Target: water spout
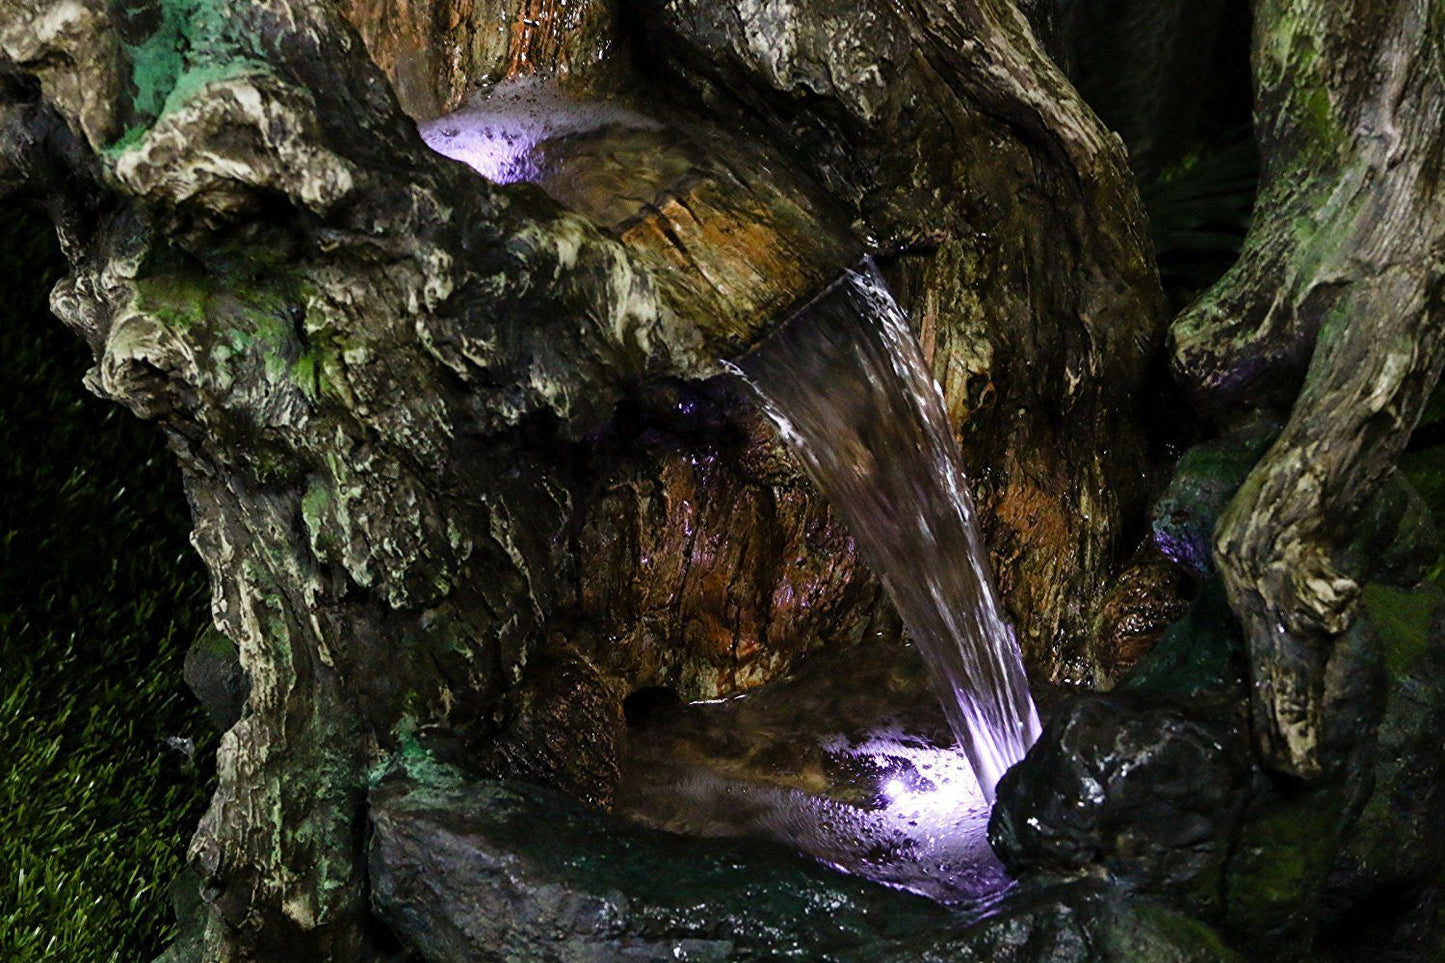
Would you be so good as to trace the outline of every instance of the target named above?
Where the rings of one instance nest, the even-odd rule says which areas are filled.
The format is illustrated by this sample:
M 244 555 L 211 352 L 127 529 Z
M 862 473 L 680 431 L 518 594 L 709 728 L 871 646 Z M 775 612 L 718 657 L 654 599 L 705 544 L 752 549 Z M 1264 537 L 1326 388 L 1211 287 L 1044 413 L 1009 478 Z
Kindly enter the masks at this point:
M 990 803 L 998 780 L 1035 740 L 1039 727 L 1015 638 L 1000 610 L 941 394 L 906 320 L 871 261 L 864 261 L 738 363 L 737 371 L 755 388 L 769 414 L 851 530 L 865 559 L 880 577 L 922 653 L 952 729 Z M 572 151 L 585 151 L 587 135 L 610 132 L 604 155 L 643 156 L 666 144 L 661 124 L 614 103 L 578 101 L 530 77 L 501 83 L 466 108 L 422 126 L 421 135 L 435 151 L 468 164 L 495 182 L 529 181 L 605 223 L 621 223 L 637 213 L 635 198 L 616 206 L 598 198 L 619 186 L 603 170 L 577 169 Z M 663 193 L 693 164 L 682 154 L 630 188 L 638 196 Z M 641 174 L 628 163 L 621 170 L 635 181 Z
M 736 369 L 755 390 L 772 420 L 850 529 L 862 555 L 882 581 L 924 659 L 948 720 L 990 804 L 1002 773 L 1022 758 L 1041 730 L 1014 633 L 1002 613 L 940 389 L 903 314 L 871 261 L 864 261 L 737 364 Z

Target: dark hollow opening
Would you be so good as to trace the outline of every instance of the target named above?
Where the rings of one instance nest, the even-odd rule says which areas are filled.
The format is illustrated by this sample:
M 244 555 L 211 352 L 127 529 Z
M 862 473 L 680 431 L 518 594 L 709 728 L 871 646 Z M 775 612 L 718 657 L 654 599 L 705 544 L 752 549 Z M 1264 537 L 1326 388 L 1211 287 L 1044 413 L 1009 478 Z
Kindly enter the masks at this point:
M 624 717 L 629 728 L 641 727 L 668 715 L 682 706 L 683 702 L 675 690 L 665 687 L 645 687 L 637 690 L 624 699 L 623 704 Z

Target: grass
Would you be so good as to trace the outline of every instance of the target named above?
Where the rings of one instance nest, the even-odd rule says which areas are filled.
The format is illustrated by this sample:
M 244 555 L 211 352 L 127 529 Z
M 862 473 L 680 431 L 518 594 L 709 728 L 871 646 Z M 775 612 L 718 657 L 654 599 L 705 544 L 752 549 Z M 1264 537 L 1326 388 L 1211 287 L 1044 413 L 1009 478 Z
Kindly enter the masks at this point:
M 0 477 L 0 740 L 0 960 L 150 960 L 173 934 L 166 888 L 183 864 L 185 847 L 210 791 L 209 778 L 184 753 L 167 745 L 168 737 L 194 740 L 201 759 L 214 741 L 204 715 L 183 688 L 181 670 L 185 650 L 202 628 L 208 611 L 204 570 L 185 538 L 190 525 L 178 474 L 156 427 L 86 393 L 79 382 L 90 361 L 78 339 L 47 313 L 46 296 L 61 267 L 52 236 L 42 221 L 12 213 L 0 230 Z

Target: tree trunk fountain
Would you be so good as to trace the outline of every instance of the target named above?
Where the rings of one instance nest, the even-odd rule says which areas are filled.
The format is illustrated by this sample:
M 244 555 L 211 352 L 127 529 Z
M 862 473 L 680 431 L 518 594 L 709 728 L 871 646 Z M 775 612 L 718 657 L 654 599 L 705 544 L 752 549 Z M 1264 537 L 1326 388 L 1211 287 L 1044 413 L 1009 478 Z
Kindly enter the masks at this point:
M 1365 863 L 1360 839 L 1419 839 L 1410 822 L 1435 783 L 1390 805 L 1389 752 L 1415 752 L 1441 716 L 1428 514 L 1393 466 L 1441 372 L 1441 8 L 1423 1 L 1255 3 L 1256 122 L 1265 182 L 1240 264 L 1170 326 L 1129 158 L 1054 63 L 1047 5 L 1002 0 L 756 3 L 751 0 L 5 0 L 0 3 L 0 186 L 50 214 L 72 268 L 51 304 L 96 358 L 85 386 L 161 427 L 184 473 L 216 626 L 235 646 L 247 694 L 219 745 L 217 794 L 190 847 L 205 923 L 172 959 L 475 959 L 753 958 L 796 951 L 821 958 L 1218 959 L 1262 941 L 1298 954 L 1331 929 L 1325 908 L 1434 882 L 1423 862 Z M 951 666 L 938 640 L 965 634 L 954 591 L 887 568 L 886 554 L 968 556 L 996 652 L 1018 651 L 1039 685 L 1120 683 L 1120 621 L 1151 642 L 1169 621 L 1138 601 L 1155 544 L 1205 582 L 1190 612 L 1112 695 L 1063 702 L 1035 749 L 1001 781 L 990 838 L 1018 885 L 967 912 L 728 841 L 685 839 L 620 822 L 609 807 L 670 829 L 696 822 L 637 799 L 638 768 L 678 759 L 677 746 L 639 749 L 636 706 L 746 698 L 824 658 L 918 697 L 907 670 L 870 667 L 878 650 L 902 651 L 899 617 L 940 678 L 961 674 L 999 694 L 962 710 L 1011 735 L 997 751 L 964 739 L 987 792 L 1038 731 L 1018 662 Z M 868 290 L 893 292 L 875 362 L 907 363 L 925 408 L 920 438 L 942 467 L 918 497 L 978 525 L 900 544 L 868 532 L 831 469 L 797 462 L 731 365 L 792 422 L 791 369 L 768 368 L 767 343 L 867 255 L 878 264 Z M 1149 412 L 1166 350 L 1179 379 L 1220 438 L 1186 454 L 1152 518 L 1148 509 L 1175 469 Z M 818 765 L 914 752 L 883 776 L 884 796 L 917 795 L 929 718 L 880 751 L 820 752 Z M 1186 469 L 1257 452 L 1201 498 Z M 1421 640 L 1397 659 L 1400 621 L 1378 607 L 1399 595 Z M 932 876 L 857 873 L 938 898 Z M 975 491 L 954 499 L 955 443 Z M 1269 889 L 1267 866 L 1289 865 L 1290 885 Z

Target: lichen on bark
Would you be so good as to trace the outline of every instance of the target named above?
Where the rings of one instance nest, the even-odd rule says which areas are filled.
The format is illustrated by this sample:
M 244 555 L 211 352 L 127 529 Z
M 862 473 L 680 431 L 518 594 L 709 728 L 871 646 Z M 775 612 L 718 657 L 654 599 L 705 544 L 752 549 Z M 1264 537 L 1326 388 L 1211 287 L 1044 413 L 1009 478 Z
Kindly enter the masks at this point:
M 1349 648 L 1336 645 L 1358 615 L 1359 586 L 1339 568 L 1338 556 L 1364 506 L 1387 479 L 1445 363 L 1440 311 L 1445 222 L 1441 217 L 1442 112 L 1445 108 L 1440 38 L 1445 27 L 1439 5 L 1416 0 L 1370 5 L 1289 0 L 1255 5 L 1256 131 L 1264 163 L 1261 193 L 1243 255 L 1229 273 L 1176 321 L 1170 333 L 1175 368 L 1202 408 L 1221 418 L 1247 405 L 1291 409 L 1283 432 L 1237 493 L 1215 531 L 1215 553 L 1235 608 L 1247 625 L 1255 687 L 1255 717 L 1263 749 L 1279 768 L 1303 776 L 1318 776 L 1338 763 L 1321 750 L 1321 734 L 1336 694 L 1327 679 L 1369 671 L 1339 663 Z

